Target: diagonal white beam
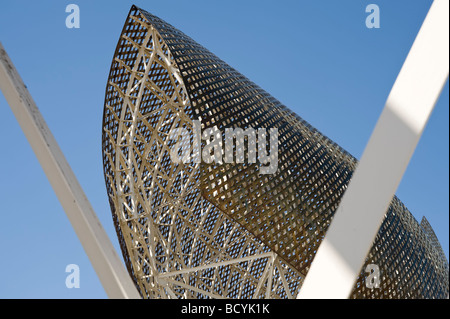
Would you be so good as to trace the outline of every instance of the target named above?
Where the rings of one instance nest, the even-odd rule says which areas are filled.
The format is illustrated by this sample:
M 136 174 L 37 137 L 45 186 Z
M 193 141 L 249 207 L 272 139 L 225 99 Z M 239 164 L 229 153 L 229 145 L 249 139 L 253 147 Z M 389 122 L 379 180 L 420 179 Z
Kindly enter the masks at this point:
M 335 215 L 323 242 L 319 248 L 297 298 L 348 298 L 383 219 L 435 104 L 448 77 L 449 67 L 449 0 L 435 0 L 432 5 L 389 95 L 385 106 Z
M 0 88 L 12 110 L 31 146 L 69 219 L 107 294 L 109 298 L 140 298 L 139 294 L 95 213 L 68 163 L 16 69 L 0 42 Z

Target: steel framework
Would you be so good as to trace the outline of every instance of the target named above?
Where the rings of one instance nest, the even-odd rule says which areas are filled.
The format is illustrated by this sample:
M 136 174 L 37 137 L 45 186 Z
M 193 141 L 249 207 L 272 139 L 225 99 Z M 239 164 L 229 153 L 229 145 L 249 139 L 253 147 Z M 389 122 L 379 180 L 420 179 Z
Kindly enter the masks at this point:
M 115 226 L 128 270 L 143 298 L 294 298 L 298 292 L 356 166 L 357 160 L 271 96 L 186 35 L 160 19 L 133 5 L 127 18 L 113 58 L 106 91 L 103 125 L 103 155 L 105 179 Z M 428 223 L 423 221 L 421 226 L 396 196 L 391 204 L 365 264 L 377 264 L 381 271 L 381 288 L 369 289 L 365 284 L 366 274 L 364 265 L 352 291 L 352 298 L 445 298 L 448 294 L 448 263 Z M 279 133 L 278 171 L 272 175 L 260 174 L 260 165 L 248 163 L 236 164 L 174 163 L 170 155 L 176 143 L 168 137 L 174 128 L 184 128 L 193 135 L 193 120 L 201 120 L 202 129 L 217 127 L 223 132 L 225 128 L 277 128 Z

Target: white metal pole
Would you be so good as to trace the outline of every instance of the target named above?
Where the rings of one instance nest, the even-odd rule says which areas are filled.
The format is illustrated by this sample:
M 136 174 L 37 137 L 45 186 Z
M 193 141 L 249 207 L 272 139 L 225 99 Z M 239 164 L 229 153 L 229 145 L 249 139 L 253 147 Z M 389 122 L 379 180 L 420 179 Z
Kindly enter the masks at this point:
M 389 95 L 384 109 L 379 119 L 358 165 L 323 241 L 319 248 L 297 298 L 348 298 L 350 294 L 386 212 L 405 171 L 435 104 L 448 77 L 449 69 L 449 0 L 435 0 L 432 5 Z
M 109 298 L 140 298 L 139 294 L 88 200 L 68 163 L 21 78 L 0 42 L 0 88 L 4 95 L 39 161 L 71 223 L 103 286 Z

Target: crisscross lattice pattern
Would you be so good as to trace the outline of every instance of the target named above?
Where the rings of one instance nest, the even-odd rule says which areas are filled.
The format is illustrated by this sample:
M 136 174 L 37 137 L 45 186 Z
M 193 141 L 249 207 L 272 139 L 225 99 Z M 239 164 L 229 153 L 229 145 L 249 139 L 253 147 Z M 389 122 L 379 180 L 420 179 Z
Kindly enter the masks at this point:
M 133 6 L 128 16 L 113 59 L 106 94 L 103 127 L 103 146 L 105 178 L 116 228 L 129 271 L 144 297 L 197 298 L 213 297 L 246 298 L 253 297 L 288 298 L 295 297 L 350 179 L 357 162 L 354 158 L 264 91 L 193 40 L 160 19 Z M 366 262 L 378 265 L 381 271 L 381 286 L 378 290 L 365 287 L 365 266 L 355 285 L 353 298 L 421 298 L 446 297 L 448 293 L 448 267 L 438 242 L 432 238 L 429 226 L 421 227 L 399 200 L 395 197 Z M 193 135 L 193 121 L 201 119 L 202 129 L 216 127 L 223 132 L 225 128 L 278 128 L 278 171 L 271 175 L 262 175 L 258 164 L 237 164 L 173 163 L 170 154 L 176 142 L 168 137 L 175 128 L 183 128 Z

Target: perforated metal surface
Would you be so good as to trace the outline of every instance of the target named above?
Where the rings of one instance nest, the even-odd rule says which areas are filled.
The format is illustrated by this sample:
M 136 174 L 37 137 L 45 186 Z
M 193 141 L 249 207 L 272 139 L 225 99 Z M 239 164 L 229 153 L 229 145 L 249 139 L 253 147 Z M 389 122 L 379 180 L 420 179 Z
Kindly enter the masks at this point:
M 116 228 L 128 269 L 144 297 L 177 297 L 192 298 L 215 297 L 244 298 L 255 297 L 288 298 L 295 297 L 317 249 L 329 225 L 357 162 L 354 158 L 264 91 L 186 35 L 146 11 L 132 7 L 119 41 L 112 64 L 106 92 L 103 128 L 103 146 L 105 178 Z M 353 298 L 419 298 L 446 297 L 448 293 L 448 264 L 444 265 L 442 249 L 429 235 L 431 227 L 422 228 L 398 199 L 394 199 L 366 262 L 379 265 L 381 272 L 381 289 L 366 288 L 364 267 L 356 283 Z M 169 155 L 176 145 L 168 136 L 173 128 L 184 128 L 193 135 L 193 120 L 200 120 L 204 129 L 216 127 L 221 133 L 227 128 L 278 128 L 278 168 L 275 174 L 260 174 L 260 163 L 222 164 L 174 163 Z

